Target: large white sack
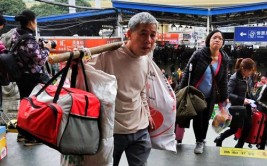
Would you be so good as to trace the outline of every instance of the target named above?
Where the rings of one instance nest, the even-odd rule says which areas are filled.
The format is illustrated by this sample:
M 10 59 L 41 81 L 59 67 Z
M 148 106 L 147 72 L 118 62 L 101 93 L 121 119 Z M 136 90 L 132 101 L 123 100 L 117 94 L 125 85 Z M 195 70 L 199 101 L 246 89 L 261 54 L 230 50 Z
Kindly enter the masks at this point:
M 149 71 L 147 84 L 146 88 L 149 108 L 150 108 L 150 113 L 156 125 L 156 129 L 150 132 L 150 135 L 152 144 L 152 148 L 171 151 L 176 152 L 176 143 L 174 130 L 175 126 L 176 112 L 176 98 L 174 93 L 170 85 L 165 77 L 159 68 L 155 63 L 155 62 L 151 60 Z

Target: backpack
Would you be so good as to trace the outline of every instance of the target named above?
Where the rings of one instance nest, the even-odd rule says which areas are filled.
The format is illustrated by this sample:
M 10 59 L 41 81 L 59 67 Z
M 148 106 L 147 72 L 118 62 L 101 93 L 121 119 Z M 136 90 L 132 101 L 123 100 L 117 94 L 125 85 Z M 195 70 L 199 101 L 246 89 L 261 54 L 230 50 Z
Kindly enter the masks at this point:
M 18 65 L 17 63 L 17 59 L 18 55 L 15 55 L 14 52 L 19 45 L 21 43 L 25 41 L 27 40 L 25 39 L 35 39 L 32 35 L 28 34 L 24 34 L 19 37 L 17 41 L 13 44 L 9 50 L 5 50 L 4 52 L 0 54 L 0 83 L 5 86 L 9 84 L 11 82 L 15 82 L 21 79 L 22 74 L 22 70 L 21 69 Z
M 12 44 L 12 35 L 16 32 L 16 28 L 14 28 L 12 29 L 6 33 L 2 34 L 0 38 L 4 45 L 5 45 L 6 49 L 8 49 L 9 50 Z

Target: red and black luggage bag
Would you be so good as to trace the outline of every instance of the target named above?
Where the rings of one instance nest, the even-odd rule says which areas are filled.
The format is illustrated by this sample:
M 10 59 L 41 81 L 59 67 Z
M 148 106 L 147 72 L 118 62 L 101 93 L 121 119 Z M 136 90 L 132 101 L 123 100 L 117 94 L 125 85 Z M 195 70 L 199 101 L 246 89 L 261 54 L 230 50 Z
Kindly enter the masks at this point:
M 38 84 L 33 90 L 29 97 L 21 99 L 18 115 L 18 123 L 17 127 L 20 133 L 33 137 L 47 145 L 57 150 L 63 154 L 86 155 L 96 154 L 99 148 L 100 136 L 100 127 L 99 123 L 100 109 L 100 103 L 98 99 L 94 94 L 75 88 L 67 88 L 63 87 L 64 82 L 70 65 L 71 59 L 67 63 L 66 67 L 60 71 L 44 85 Z M 50 85 L 61 73 L 62 75 L 61 80 L 58 86 Z
M 246 140 L 247 143 L 252 144 L 260 144 L 262 139 L 265 127 L 266 119 L 266 114 L 258 111 L 253 111 L 252 114 L 252 124 L 250 132 Z M 235 134 L 235 138 L 239 139 L 241 135 L 242 131 L 242 128 L 239 128 L 237 133 Z

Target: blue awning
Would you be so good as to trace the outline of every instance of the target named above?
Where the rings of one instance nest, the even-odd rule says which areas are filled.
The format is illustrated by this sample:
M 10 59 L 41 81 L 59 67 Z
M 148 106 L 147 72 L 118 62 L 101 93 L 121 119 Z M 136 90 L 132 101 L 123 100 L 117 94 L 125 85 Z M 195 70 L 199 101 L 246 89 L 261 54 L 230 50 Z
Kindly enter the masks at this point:
M 267 9 L 267 2 L 264 2 L 260 3 L 253 3 L 245 5 L 240 5 L 225 7 L 215 8 L 211 9 L 211 15 L 215 15 L 236 13 L 241 12 L 246 12 L 251 11 L 262 10 Z
M 172 13 L 180 13 L 185 14 L 204 15 L 208 15 L 208 10 L 205 8 L 197 8 L 191 7 L 177 6 L 158 4 L 142 3 L 134 2 L 128 2 L 124 1 L 112 0 L 113 7 L 117 8 L 118 9 L 137 9 L 147 11 L 154 11 Z
M 74 13 L 70 14 L 56 15 L 41 17 L 37 17 L 37 22 L 39 23 L 53 21 L 68 19 L 71 19 L 85 17 L 95 16 L 107 14 L 114 14 L 116 13 L 115 10 L 109 9 L 107 10 L 93 10 L 82 12 Z M 4 16 L 7 21 L 15 21 L 14 18 L 14 16 L 8 16 L 4 15 Z
M 196 7 L 175 6 L 173 5 L 154 4 L 148 3 L 130 2 L 119 0 L 112 0 L 113 7 L 122 12 L 128 11 L 128 13 L 132 9 L 137 9 L 145 11 L 165 12 L 167 13 L 188 14 L 195 15 L 208 16 L 226 14 L 251 11 L 262 10 L 267 9 L 267 2 L 255 3 L 253 3 L 245 5 L 240 5 L 221 7 L 211 8 L 211 9 Z M 116 13 L 115 9 L 107 9 L 103 10 L 90 10 L 88 11 L 69 14 L 57 15 L 42 17 L 37 17 L 37 22 L 39 23 L 53 21 L 68 19 L 73 19 L 77 18 L 95 16 L 107 14 L 114 14 Z M 14 16 L 8 16 L 4 15 L 7 21 L 14 21 Z
M 144 3 L 134 2 L 130 2 L 118 0 L 112 0 L 113 7 L 120 9 L 137 9 L 145 11 L 153 11 L 170 13 L 185 14 L 199 15 L 208 16 L 224 14 L 230 13 L 234 13 L 259 10 L 266 9 L 267 9 L 267 2 L 253 3 L 245 5 L 238 5 L 225 7 L 221 7 L 211 8 L 210 10 L 207 8 L 190 7 L 182 6 L 167 5 L 159 4 Z

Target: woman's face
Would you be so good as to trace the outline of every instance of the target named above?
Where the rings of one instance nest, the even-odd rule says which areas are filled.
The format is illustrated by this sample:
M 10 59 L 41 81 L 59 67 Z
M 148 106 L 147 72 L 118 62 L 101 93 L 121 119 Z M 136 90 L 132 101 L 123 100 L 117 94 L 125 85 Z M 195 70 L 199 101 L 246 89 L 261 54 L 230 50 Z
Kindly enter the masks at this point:
M 210 42 L 210 48 L 216 50 L 218 50 L 222 47 L 223 43 L 223 38 L 221 33 L 219 32 L 214 33 L 211 37 Z
M 36 30 L 37 26 L 37 20 L 35 19 L 34 21 L 30 21 L 28 24 L 28 28 L 29 28 L 34 31 Z
M 246 78 L 251 76 L 253 74 L 253 70 L 243 69 L 242 75 L 244 76 L 242 77 L 246 77 Z

